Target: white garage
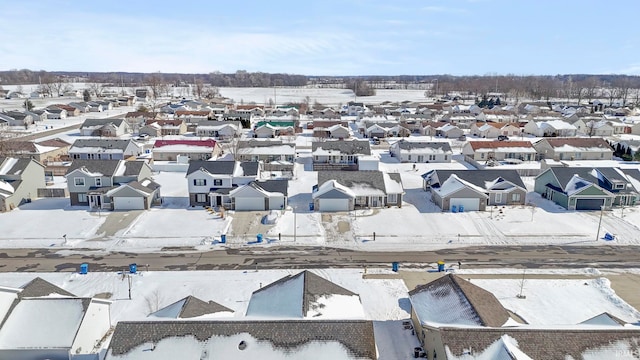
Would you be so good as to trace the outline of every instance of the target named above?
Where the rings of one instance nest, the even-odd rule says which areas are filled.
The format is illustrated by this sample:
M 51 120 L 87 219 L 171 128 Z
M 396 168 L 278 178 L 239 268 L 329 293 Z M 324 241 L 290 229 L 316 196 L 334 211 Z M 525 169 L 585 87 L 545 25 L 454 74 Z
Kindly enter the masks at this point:
M 480 199 L 476 198 L 450 198 L 450 204 L 449 211 L 459 211 L 460 207 L 462 206 L 465 212 L 468 211 L 480 211 Z
M 319 199 L 318 202 L 319 211 L 324 212 L 332 212 L 349 211 L 349 199 L 337 199 L 333 198 L 331 199 Z
M 144 197 L 114 197 L 113 200 L 113 206 L 114 210 L 145 210 L 144 201 Z
M 265 197 L 235 197 L 235 210 L 242 211 L 254 211 L 265 210 Z

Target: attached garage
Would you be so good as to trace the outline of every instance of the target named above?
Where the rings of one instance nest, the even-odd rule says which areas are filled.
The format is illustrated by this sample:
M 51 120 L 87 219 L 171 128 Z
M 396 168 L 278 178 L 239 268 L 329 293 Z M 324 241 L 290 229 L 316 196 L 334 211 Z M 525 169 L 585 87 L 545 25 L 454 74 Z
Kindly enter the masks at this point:
M 319 211 L 326 212 L 334 212 L 349 211 L 349 199 L 319 199 L 318 202 Z
M 145 208 L 144 201 L 144 197 L 113 197 L 113 206 L 114 210 L 144 210 Z
M 450 205 L 449 210 L 451 211 L 455 208 L 458 212 L 461 206 L 462 206 L 465 212 L 468 211 L 480 211 L 480 199 L 476 198 L 450 198 Z
M 602 199 L 593 199 L 581 198 L 583 199 L 578 198 L 577 200 L 576 198 L 576 210 L 601 210 L 601 205 L 602 207 L 605 203 L 605 199 L 601 198 Z
M 265 210 L 265 197 L 235 197 L 235 210 L 242 211 L 256 211 Z

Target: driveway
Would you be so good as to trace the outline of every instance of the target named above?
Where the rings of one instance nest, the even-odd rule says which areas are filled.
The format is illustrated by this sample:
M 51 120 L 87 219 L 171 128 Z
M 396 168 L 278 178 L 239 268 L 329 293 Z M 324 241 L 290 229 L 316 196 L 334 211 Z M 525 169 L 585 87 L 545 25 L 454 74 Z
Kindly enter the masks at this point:
M 107 216 L 105 221 L 96 232 L 99 236 L 93 240 L 101 240 L 116 235 L 116 233 L 128 227 L 144 210 L 131 210 L 127 211 L 109 211 L 93 212 L 93 216 Z

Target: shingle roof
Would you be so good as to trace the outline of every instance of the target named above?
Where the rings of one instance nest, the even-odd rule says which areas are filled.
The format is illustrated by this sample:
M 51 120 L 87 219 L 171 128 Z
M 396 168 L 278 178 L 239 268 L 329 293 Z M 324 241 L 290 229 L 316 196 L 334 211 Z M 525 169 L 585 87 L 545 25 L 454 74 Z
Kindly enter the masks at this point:
M 235 169 L 236 163 L 235 161 L 208 161 L 201 160 L 197 161 L 189 161 L 189 167 L 187 171 L 187 175 L 188 175 L 200 169 L 204 169 L 208 172 L 214 174 L 219 174 L 232 175 Z
M 270 140 L 248 140 L 238 141 L 238 148 L 257 147 L 261 147 L 278 146 L 283 145 L 283 144 L 282 140 L 274 140 L 268 139 Z M 288 145 L 295 146 L 292 144 L 286 144 Z
M 615 168 L 572 167 L 553 167 L 549 169 L 554 174 L 562 188 L 565 188 L 575 175 L 579 176 L 581 178 L 606 189 L 610 189 L 613 187 L 607 184 L 604 180 L 608 180 L 611 184 L 618 183 L 622 183 L 626 184 L 630 181 L 623 175 L 626 174 L 624 171 L 620 172 Z M 603 177 L 595 176 L 598 173 L 602 174 Z M 620 190 L 630 190 L 625 185 L 625 189 Z
M 491 183 L 497 179 L 501 178 L 518 186 L 527 189 L 522 179 L 516 170 L 508 169 L 484 170 L 437 170 L 433 170 L 427 173 L 423 174 L 423 178 L 430 177 L 436 181 L 431 183 L 431 186 L 438 187 L 452 175 L 458 176 L 459 178 L 485 189 L 487 188 L 487 183 Z
M 355 358 L 376 359 L 377 355 L 372 321 L 316 321 L 306 320 L 304 321 L 163 321 L 141 322 L 119 322 L 116 327 L 111 340 L 108 353 L 115 356 L 124 355 L 138 346 L 147 343 L 156 343 L 165 338 L 191 336 L 204 344 L 212 336 L 228 336 L 247 334 L 258 340 L 269 341 L 275 348 L 285 350 L 292 350 L 312 341 L 331 342 L 338 342 L 344 345 Z
M 583 358 L 582 354 L 589 349 L 596 349 L 608 346 L 619 341 L 629 341 L 631 349 L 635 349 L 640 340 L 640 329 L 621 329 L 613 328 L 581 330 L 577 329 L 565 330 L 543 329 L 524 329 L 510 328 L 498 329 L 476 328 L 441 328 L 439 332 L 442 342 L 451 352 L 455 356 L 461 356 L 467 351 L 471 350 L 473 354 L 479 354 L 506 334 L 516 340 L 518 344 L 518 348 L 533 359 L 558 360 L 564 360 L 568 358 L 579 359 Z
M 330 180 L 335 180 L 340 184 L 350 188 L 357 184 L 366 184 L 378 190 L 386 191 L 383 173 L 379 171 L 320 171 L 318 174 L 318 184 L 319 186 Z
M 16 159 L 12 158 L 4 158 L 0 157 L 0 168 L 2 168 L 2 164 L 7 160 L 14 159 L 15 161 L 10 168 L 5 169 L 0 175 L 14 175 L 22 173 L 32 161 L 30 158 L 20 158 Z
M 474 151 L 478 149 L 494 148 L 505 148 L 509 147 L 528 148 L 534 149 L 532 143 L 528 141 L 469 141 L 470 146 Z
M 539 141 L 546 141 L 552 148 L 561 147 L 567 145 L 575 147 L 586 148 L 599 148 L 608 150 L 612 150 L 611 146 L 602 138 L 596 137 L 590 138 L 546 138 Z
M 109 124 L 113 124 L 118 127 L 125 121 L 125 119 L 103 118 L 101 119 L 86 119 L 83 123 L 80 128 L 88 128 L 92 127 L 108 125 Z
M 87 147 L 94 148 L 96 147 L 108 149 L 119 149 L 124 151 L 129 145 L 133 140 L 129 139 L 77 139 L 73 144 L 73 148 L 80 148 Z
M 507 311 L 492 293 L 477 286 L 453 274 L 447 274 L 427 284 L 419 286 L 409 292 L 410 297 L 422 291 L 428 291 L 433 288 L 440 288 L 444 286 L 450 287 L 461 295 L 465 297 L 475 312 L 482 325 L 490 327 L 500 327 L 509 319 L 509 315 Z
M 68 174 L 77 169 L 86 168 L 89 172 L 102 174 L 106 176 L 113 176 L 117 169 L 120 162 L 120 160 L 103 160 L 75 159 L 69 167 L 66 174 Z
M 417 142 L 407 141 L 403 139 L 396 143 L 400 149 L 406 150 L 415 149 L 430 148 L 437 149 L 441 149 L 442 151 L 451 152 L 451 148 L 449 142 Z
M 334 150 L 338 151 L 343 154 L 348 154 L 352 155 L 356 154 L 371 155 L 370 145 L 368 141 L 354 140 L 348 141 L 334 141 L 312 142 L 312 152 L 313 152 L 320 148 L 324 150 Z
M 255 161 L 251 162 L 241 162 L 240 165 L 242 167 L 244 174 L 244 176 L 257 176 L 258 174 L 259 166 L 259 162 Z
M 75 295 L 45 280 L 39 277 L 37 277 L 32 280 L 21 287 L 23 290 L 19 294 L 19 298 L 38 297 L 44 297 L 48 296 L 52 294 L 57 294 L 71 297 L 75 297 Z
M 281 180 L 270 180 L 254 181 L 249 184 L 251 186 L 256 186 L 268 192 L 281 193 L 286 196 L 288 195 L 288 180 L 283 179 Z
M 143 161 L 126 161 L 125 164 L 125 168 L 124 175 L 127 176 L 134 176 L 140 174 L 141 170 L 144 166 L 146 163 Z
M 177 314 L 177 318 L 191 318 L 209 314 L 213 314 L 219 312 L 234 312 L 230 309 L 213 301 L 206 302 L 196 297 L 190 295 L 171 304 L 157 311 L 161 312 L 165 309 L 182 303 L 180 310 Z M 156 314 L 154 313 L 150 315 Z
M 288 275 L 253 292 L 254 294 L 269 290 L 271 288 L 296 279 L 303 276 L 303 288 L 300 290 L 303 292 L 303 296 L 301 313 L 305 316 L 311 307 L 321 296 L 334 295 L 339 295 L 356 296 L 358 295 L 336 284 L 309 271 L 305 270 L 295 275 Z

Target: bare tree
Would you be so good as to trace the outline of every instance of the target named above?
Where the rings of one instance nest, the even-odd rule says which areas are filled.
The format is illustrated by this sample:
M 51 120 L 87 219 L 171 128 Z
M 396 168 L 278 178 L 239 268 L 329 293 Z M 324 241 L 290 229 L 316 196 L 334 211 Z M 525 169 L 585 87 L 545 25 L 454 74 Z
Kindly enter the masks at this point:
M 196 79 L 194 83 L 193 91 L 193 95 L 200 99 L 203 97 L 203 90 L 205 85 L 203 81 L 200 79 Z
M 162 95 L 163 91 L 163 86 L 164 82 L 161 73 L 157 72 L 159 73 L 154 73 L 148 76 L 146 80 L 147 87 L 148 87 L 151 93 L 151 98 L 155 100 Z
M 96 83 L 91 83 L 87 84 L 88 88 L 88 89 L 91 93 L 95 94 L 96 97 L 102 97 L 104 92 L 105 88 L 103 83 L 99 83 L 95 82 Z

